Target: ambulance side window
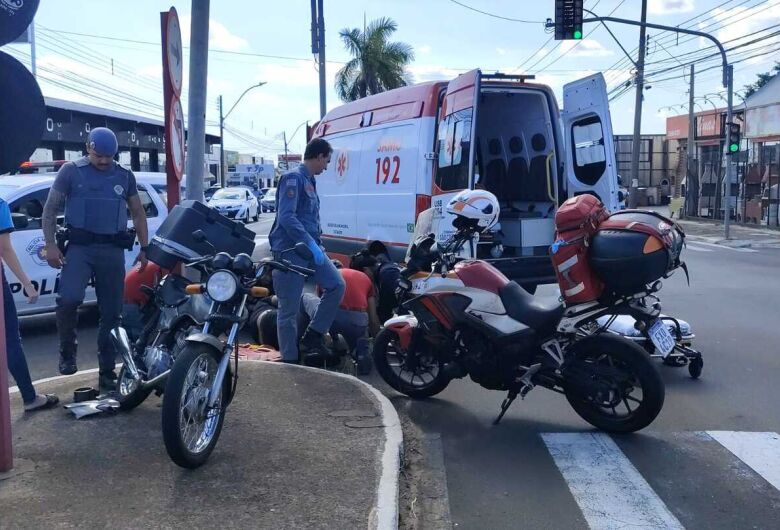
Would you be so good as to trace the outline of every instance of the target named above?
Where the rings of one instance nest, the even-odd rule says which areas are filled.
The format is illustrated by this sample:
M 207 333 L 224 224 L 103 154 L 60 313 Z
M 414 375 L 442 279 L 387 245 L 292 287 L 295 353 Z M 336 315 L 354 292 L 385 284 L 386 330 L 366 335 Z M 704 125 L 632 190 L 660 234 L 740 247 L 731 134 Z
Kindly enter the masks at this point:
M 12 213 L 18 213 L 25 214 L 28 219 L 28 223 L 27 227 L 19 230 L 34 230 L 42 228 L 41 218 L 43 213 L 43 208 L 48 197 L 49 188 L 36 191 L 23 196 L 12 202 L 9 206 Z
M 572 137 L 574 160 L 574 170 L 576 178 L 587 185 L 595 185 L 604 173 L 606 169 L 606 155 L 602 124 L 599 116 L 590 116 L 572 123 Z
M 471 141 L 472 109 L 468 108 L 454 113 L 440 123 L 438 139 L 438 165 L 436 175 L 436 184 L 443 191 L 466 189 L 469 185 L 469 164 Z

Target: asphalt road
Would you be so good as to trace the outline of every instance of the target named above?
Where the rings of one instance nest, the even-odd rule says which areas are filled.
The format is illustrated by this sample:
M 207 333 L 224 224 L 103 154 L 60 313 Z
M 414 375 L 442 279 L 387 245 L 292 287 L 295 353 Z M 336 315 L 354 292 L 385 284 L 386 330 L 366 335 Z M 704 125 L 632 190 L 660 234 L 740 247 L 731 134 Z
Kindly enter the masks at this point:
M 689 287 L 682 272 L 667 280 L 660 294 L 665 313 L 688 320 L 697 336 L 696 345 L 706 356 L 702 379 L 693 382 L 685 370 L 658 365 L 666 385 L 666 406 L 654 423 L 639 434 L 619 437 L 597 434 L 571 410 L 563 397 L 540 388 L 521 401 L 517 400 L 499 426 L 491 425 L 504 395 L 483 389 L 468 380 L 455 381 L 435 398 L 418 402 L 386 390 L 401 414 L 410 417 L 427 435 L 440 436 L 452 524 L 460 528 L 623 528 L 631 525 L 647 528 L 777 528 L 780 517 L 780 442 L 780 428 L 780 358 L 773 330 L 780 327 L 780 249 L 731 249 L 694 243 L 683 253 L 692 273 Z M 51 315 L 23 318 L 22 333 L 33 379 L 56 375 L 57 358 L 54 321 Z M 80 368 L 95 367 L 96 311 L 86 310 L 80 328 Z M 267 214 L 251 227 L 262 237 L 270 228 L 274 214 Z

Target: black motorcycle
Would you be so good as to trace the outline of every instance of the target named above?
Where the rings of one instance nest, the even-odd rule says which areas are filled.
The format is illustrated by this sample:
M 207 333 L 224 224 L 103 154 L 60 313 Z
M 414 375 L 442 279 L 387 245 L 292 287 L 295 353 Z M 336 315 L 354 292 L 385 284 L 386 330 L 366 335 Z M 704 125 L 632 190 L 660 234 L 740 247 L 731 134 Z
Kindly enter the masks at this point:
M 188 265 L 200 271 L 206 279 L 205 283 L 190 285 L 190 291 L 205 292 L 213 303 L 200 330 L 187 336 L 181 349 L 174 362 L 165 390 L 162 409 L 162 429 L 164 442 L 169 456 L 177 465 L 187 468 L 196 468 L 205 463 L 218 441 L 227 409 L 236 391 L 238 374 L 237 333 L 248 318 L 247 301 L 250 297 L 261 298 L 268 296 L 268 289 L 256 285 L 270 267 L 307 276 L 314 274 L 314 270 L 294 265 L 286 260 L 265 260 L 256 268 L 249 255 L 241 253 L 235 256 L 222 252 L 191 261 Z M 303 243 L 281 254 L 293 251 L 307 259 L 311 259 L 311 252 Z M 208 244 L 204 233 L 199 230 L 192 234 L 197 241 Z M 231 358 L 235 361 L 231 369 Z
M 204 296 L 190 296 L 187 292 L 188 280 L 176 274 L 168 274 L 161 279 L 155 287 L 142 286 L 141 290 L 149 296 L 149 302 L 142 308 L 142 318 L 143 328 L 136 340 L 131 342 L 126 329 L 120 326 L 111 331 L 112 341 L 123 361 L 117 380 L 116 397 L 122 410 L 130 410 L 141 404 L 153 391 L 161 395 L 175 358 L 191 329 L 200 325 L 204 322 L 209 310 L 209 303 Z

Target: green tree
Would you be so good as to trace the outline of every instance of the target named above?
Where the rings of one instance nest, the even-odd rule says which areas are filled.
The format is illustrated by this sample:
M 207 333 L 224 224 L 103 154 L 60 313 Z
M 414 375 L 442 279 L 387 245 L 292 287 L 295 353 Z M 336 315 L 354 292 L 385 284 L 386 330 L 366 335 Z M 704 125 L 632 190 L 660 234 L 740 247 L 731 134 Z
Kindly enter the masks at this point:
M 411 78 L 405 68 L 415 57 L 411 46 L 402 42 L 390 42 L 389 38 L 397 29 L 397 23 L 389 18 L 381 18 L 372 22 L 362 31 L 357 28 L 344 28 L 339 33 L 345 47 L 353 57 L 337 73 L 335 87 L 340 98 L 347 103 L 367 96 L 407 85 Z
M 768 83 L 773 78 L 780 72 L 780 62 L 776 62 L 772 69 L 769 72 L 757 74 L 757 81 L 744 87 L 745 92 L 744 97 L 746 99 Z

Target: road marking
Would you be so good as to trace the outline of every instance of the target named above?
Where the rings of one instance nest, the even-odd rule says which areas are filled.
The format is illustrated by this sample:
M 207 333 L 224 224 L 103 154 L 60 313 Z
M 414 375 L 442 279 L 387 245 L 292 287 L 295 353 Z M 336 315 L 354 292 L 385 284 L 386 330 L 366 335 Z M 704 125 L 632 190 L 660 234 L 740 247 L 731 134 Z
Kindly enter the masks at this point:
M 706 246 L 720 249 L 724 249 L 737 252 L 748 253 L 754 253 L 759 251 L 753 249 L 747 248 L 736 248 L 718 244 L 710 243 L 697 240 L 691 242 L 697 245 L 702 245 Z
M 686 247 L 686 251 L 687 250 L 698 252 L 713 252 L 713 250 L 712 249 L 708 249 L 697 247 L 692 244 L 688 244 Z
M 545 433 L 541 436 L 591 529 L 657 528 L 672 529 L 684 528 L 609 436 L 603 433 Z
M 714 439 L 745 463 L 774 487 L 780 491 L 780 435 L 774 432 L 746 432 L 724 431 L 706 431 L 708 435 Z

